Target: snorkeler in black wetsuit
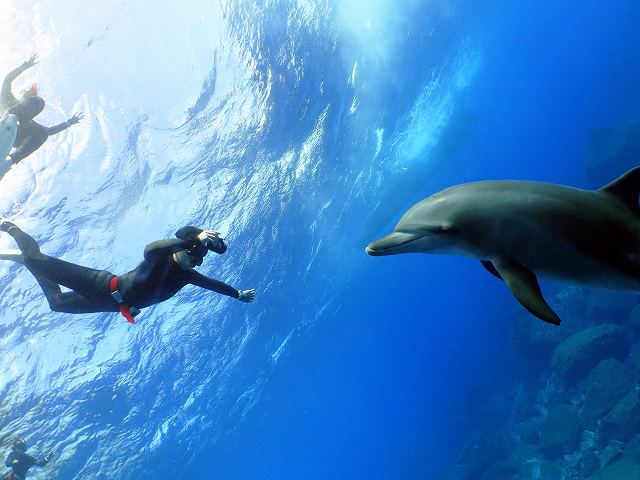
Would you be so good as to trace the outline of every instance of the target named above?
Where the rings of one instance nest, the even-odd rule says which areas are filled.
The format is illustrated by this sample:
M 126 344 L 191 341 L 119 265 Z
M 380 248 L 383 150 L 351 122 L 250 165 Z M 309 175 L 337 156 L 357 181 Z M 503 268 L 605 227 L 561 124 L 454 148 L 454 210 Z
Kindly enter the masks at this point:
M 18 118 L 19 125 L 14 146 L 15 150 L 9 154 L 6 160 L 9 164 L 0 166 L 0 170 L 7 171 L 10 166 L 17 163 L 28 156 L 43 145 L 49 136 L 60 132 L 79 122 L 83 117 L 82 113 L 75 114 L 66 121 L 51 127 L 46 127 L 32 120 L 44 109 L 45 104 L 44 100 L 38 96 L 37 85 L 33 84 L 19 99 L 14 96 L 11 90 L 12 81 L 23 72 L 37 63 L 37 54 L 33 54 L 31 58 L 10 72 L 4 79 L 0 92 L 0 113 L 15 114 Z M 0 159 L 4 163 L 5 159 Z
M 160 240 L 147 245 L 144 251 L 144 260 L 133 270 L 119 278 L 108 271 L 91 269 L 42 254 L 36 241 L 12 223 L 0 216 L 0 230 L 7 232 L 15 239 L 22 253 L 0 254 L 0 259 L 11 260 L 24 264 L 38 281 L 53 311 L 71 313 L 114 312 L 120 311 L 127 320 L 133 323 L 134 311 L 169 299 L 188 283 L 247 302 L 253 302 L 256 290 L 237 290 L 223 282 L 204 276 L 192 269 L 201 263 L 209 250 L 220 254 L 226 252 L 227 246 L 217 232 L 203 230 L 192 226 L 182 227 L 176 234 L 176 239 Z M 70 288 L 71 292 L 61 292 L 60 285 Z
M 4 480 L 25 480 L 28 470 L 33 466 L 45 466 L 53 458 L 53 452 L 51 452 L 45 456 L 43 460 L 38 460 L 34 457 L 26 453 L 27 447 L 25 441 L 21 438 L 16 438 L 13 443 L 12 450 L 9 454 L 5 462 L 6 467 L 10 467 L 12 471 L 3 477 Z

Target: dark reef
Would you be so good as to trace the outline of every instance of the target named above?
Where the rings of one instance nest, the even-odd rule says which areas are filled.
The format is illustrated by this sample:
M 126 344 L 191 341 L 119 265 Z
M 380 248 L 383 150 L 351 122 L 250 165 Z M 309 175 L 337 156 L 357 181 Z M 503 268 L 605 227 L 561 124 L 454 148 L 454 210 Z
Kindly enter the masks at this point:
M 471 402 L 470 433 L 456 461 L 446 476 L 447 480 L 640 480 L 640 295 L 629 295 L 567 286 L 552 302 L 563 320 L 561 326 L 554 328 L 524 313 L 516 315 L 511 334 L 514 362 L 488 394 Z M 634 121 L 592 132 L 587 143 L 586 172 L 595 189 L 603 184 L 602 178 L 613 179 L 622 172 L 638 165 L 640 156 L 640 122 Z
M 480 400 L 474 398 L 472 431 L 445 479 L 454 480 L 640 480 L 640 296 L 605 293 L 569 287 L 556 296 L 554 304 L 562 304 L 564 324 L 555 328 L 523 313 L 515 319 L 511 336 L 514 360 L 511 370 L 492 391 Z

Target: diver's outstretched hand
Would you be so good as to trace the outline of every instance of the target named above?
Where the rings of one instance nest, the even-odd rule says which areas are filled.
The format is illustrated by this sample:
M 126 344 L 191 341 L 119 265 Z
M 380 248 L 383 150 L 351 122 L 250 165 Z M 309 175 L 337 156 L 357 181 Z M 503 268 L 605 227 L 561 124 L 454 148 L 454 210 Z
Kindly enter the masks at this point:
M 69 125 L 70 126 L 78 123 L 84 118 L 84 114 L 81 112 L 77 112 L 79 113 L 75 113 L 72 117 L 67 120 L 67 122 Z
M 238 300 L 239 300 L 245 303 L 250 303 L 254 301 L 255 297 L 255 289 L 250 289 L 248 290 L 240 290 L 238 291 L 239 295 Z
M 29 59 L 25 62 L 25 66 L 28 68 L 32 67 L 37 64 L 37 60 L 39 56 L 40 55 L 36 52 L 34 52 Z

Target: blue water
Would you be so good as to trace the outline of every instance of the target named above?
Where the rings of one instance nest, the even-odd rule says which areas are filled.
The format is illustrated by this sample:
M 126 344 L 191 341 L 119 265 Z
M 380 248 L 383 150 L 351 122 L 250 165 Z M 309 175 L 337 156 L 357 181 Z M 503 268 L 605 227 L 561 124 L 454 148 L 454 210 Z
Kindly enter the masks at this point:
M 37 81 L 48 104 L 39 121 L 50 126 L 81 110 L 86 120 L 55 138 L 4 177 L 0 191 L 0 210 L 40 241 L 45 252 L 68 260 L 121 273 L 138 264 L 144 245 L 190 223 L 219 229 L 231 245 L 224 257 L 207 258 L 200 271 L 240 288 L 257 288 L 256 303 L 247 305 L 191 287 L 145 312 L 134 327 L 115 314 L 70 315 L 51 313 L 32 277 L 18 266 L 0 263 L 0 409 L 0 440 L 7 451 L 15 433 L 25 436 L 33 453 L 56 449 L 58 458 L 32 478 L 437 479 L 452 464 L 472 423 L 473 399 L 489 393 L 513 357 L 508 338 L 513 316 L 520 309 L 506 289 L 475 262 L 455 257 L 422 256 L 366 257 L 363 246 L 389 229 L 411 202 L 444 186 L 478 179 L 525 178 L 588 187 L 584 166 L 589 132 L 639 117 L 640 108 L 639 36 L 640 6 L 637 2 L 571 2 L 405 1 L 271 1 L 101 2 L 36 0 L 22 4 L 4 2 L 1 11 L 2 75 L 38 50 L 41 63 L 18 80 L 15 87 Z M 5 234 L 0 248 L 16 248 Z

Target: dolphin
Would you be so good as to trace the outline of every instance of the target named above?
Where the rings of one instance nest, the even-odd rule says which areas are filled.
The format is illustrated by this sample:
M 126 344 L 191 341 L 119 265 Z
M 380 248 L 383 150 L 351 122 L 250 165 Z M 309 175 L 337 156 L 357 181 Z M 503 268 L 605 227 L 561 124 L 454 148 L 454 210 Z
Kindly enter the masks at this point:
M 450 187 L 420 201 L 406 211 L 392 233 L 369 244 L 365 251 L 371 256 L 381 256 L 408 253 L 455 254 L 478 259 L 489 272 L 504 281 L 515 297 L 530 313 L 547 322 L 558 325 L 561 320 L 543 298 L 538 282 L 538 276 L 590 287 L 624 291 L 640 291 L 640 167 L 635 167 L 612 182 L 597 190 L 586 190 L 548 183 L 527 181 L 480 181 Z
M 8 171 L 12 164 L 6 160 L 9 153 L 14 144 L 17 132 L 17 117 L 13 113 L 0 118 L 0 180 L 4 175 Z

